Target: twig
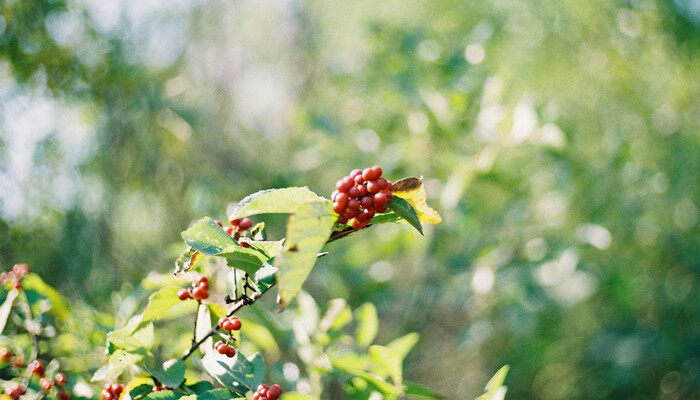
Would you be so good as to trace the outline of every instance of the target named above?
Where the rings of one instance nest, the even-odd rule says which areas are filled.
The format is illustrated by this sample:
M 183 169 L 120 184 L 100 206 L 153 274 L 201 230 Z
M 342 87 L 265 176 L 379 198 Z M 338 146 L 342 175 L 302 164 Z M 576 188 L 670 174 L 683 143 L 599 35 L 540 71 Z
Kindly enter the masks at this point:
M 198 304 L 197 308 L 197 312 L 195 316 L 194 326 L 193 330 L 193 334 L 192 343 L 196 343 L 197 335 L 197 330 L 199 317 L 199 313 L 202 305 L 200 300 L 197 300 Z
M 236 312 L 243 307 L 247 305 L 251 305 L 261 297 L 265 292 L 255 292 L 250 297 L 244 296 L 236 300 L 228 310 L 225 317 L 231 316 Z M 213 335 L 218 332 L 218 324 L 215 324 L 209 332 L 203 337 L 198 341 L 194 342 L 190 349 L 181 357 L 181 360 L 185 360 L 197 350 L 207 339 Z
M 32 353 L 30 359 L 27 361 L 29 362 L 36 360 L 39 354 L 39 349 L 38 338 L 34 330 L 37 324 L 33 317 L 33 315 L 30 302 L 25 290 L 20 290 L 23 296 L 24 304 L 24 311 L 26 320 L 25 324 L 28 332 L 32 341 Z M 24 386 L 28 383 L 32 373 L 28 368 L 26 375 L 24 378 Z

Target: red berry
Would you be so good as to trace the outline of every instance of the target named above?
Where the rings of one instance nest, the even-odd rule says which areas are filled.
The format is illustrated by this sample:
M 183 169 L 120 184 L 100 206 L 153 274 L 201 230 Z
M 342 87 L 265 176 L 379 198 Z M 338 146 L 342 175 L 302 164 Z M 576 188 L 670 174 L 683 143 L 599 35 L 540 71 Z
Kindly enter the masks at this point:
M 331 195 L 331 200 L 335 201 L 336 199 L 336 198 L 340 192 L 336 190 L 334 190 Z
M 205 276 L 201 276 L 196 282 L 197 285 L 200 285 L 205 283 L 208 284 L 209 282 L 207 277 Z
M 281 395 L 282 391 L 280 386 L 276 384 L 273 385 L 272 384 L 268 390 L 267 398 L 270 400 L 275 400 L 279 399 L 280 395 Z
M 6 361 L 10 359 L 12 355 L 12 352 L 7 348 L 3 348 L 1 349 L 0 350 L 0 360 L 2 361 Z
M 112 393 L 118 396 L 119 396 L 122 391 L 124 387 L 124 385 L 123 384 L 113 383 L 110 388 Z
M 268 388 L 269 390 L 269 386 L 264 384 L 260 384 L 257 388 L 256 393 L 262 396 L 265 396 L 267 393 Z
M 225 331 L 232 331 L 233 329 L 233 325 L 231 321 L 227 319 L 227 320 L 223 322 L 222 327 Z
M 387 203 L 391 202 L 392 198 L 393 200 L 393 195 L 391 191 L 386 192 L 385 194 L 387 198 Z
M 252 227 L 252 225 L 253 225 L 251 220 L 247 218 L 242 218 L 239 224 L 239 229 L 242 230 L 246 230 Z
M 195 299 L 199 300 L 203 300 L 208 298 L 208 288 L 201 286 L 199 286 L 193 290 L 192 295 Z
M 55 381 L 56 385 L 60 386 L 64 386 L 66 384 L 67 380 L 67 378 L 65 374 L 61 373 L 57 373 L 55 377 Z
M 351 211 L 355 212 L 359 209 L 360 205 L 360 202 L 356 199 L 353 198 L 348 201 L 348 206 L 346 207 L 346 211 L 350 210 Z
M 354 182 L 351 178 L 346 177 L 340 180 L 336 183 L 336 189 L 340 192 L 342 192 L 347 193 L 348 191 L 352 186 Z
M 7 393 L 12 399 L 16 400 L 26 393 L 26 389 L 23 386 L 16 382 L 12 382 L 8 390 L 7 389 Z
M 24 366 L 25 364 L 25 359 L 21 356 L 15 356 L 12 360 L 12 365 L 18 368 L 20 368 Z
M 345 206 L 343 206 L 339 203 L 337 202 L 333 202 L 333 208 L 334 212 L 339 213 L 341 213 L 345 208 Z
M 226 353 L 227 357 L 231 358 L 235 356 L 236 352 L 235 348 L 231 346 L 227 346 L 226 351 Z
M 44 375 L 44 366 L 43 361 L 37 359 L 33 361 L 29 364 L 28 369 L 30 373 L 39 377 L 43 377 Z
M 337 222 L 340 224 L 347 224 L 348 220 L 348 219 L 345 215 L 341 215 L 340 217 L 339 215 Z
M 373 196 L 373 202 L 375 206 L 380 205 L 386 205 L 387 203 L 387 195 L 383 193 L 378 193 Z
M 376 213 L 382 213 L 386 211 L 387 209 L 387 204 L 383 204 L 379 205 L 380 204 L 375 204 L 374 209 Z
M 360 199 L 361 206 L 365 209 L 372 208 L 373 206 L 373 200 L 372 196 L 365 196 Z
M 367 188 L 364 186 L 366 185 L 359 185 L 357 186 L 359 194 L 358 198 L 359 197 L 362 197 L 366 195 L 367 193 Z
M 39 383 L 41 388 L 44 392 L 49 392 L 51 389 L 53 385 L 50 379 L 45 378 L 41 378 Z
M 241 220 L 242 219 L 231 219 L 229 222 L 231 226 L 237 227 L 239 224 Z
M 214 220 L 215 223 L 221 227 L 223 227 L 223 226 L 222 222 L 218 220 Z
M 370 208 L 368 208 L 363 210 L 361 215 L 365 218 L 362 219 L 368 221 L 375 215 L 375 213 L 374 209 Z
M 232 330 L 236 330 L 236 331 L 241 329 L 242 325 L 241 321 L 236 317 L 231 317 L 229 320 L 232 326 Z
M 360 197 L 360 191 L 357 185 L 352 187 L 351 187 L 347 193 L 348 193 L 349 197 L 355 199 L 359 197 Z
M 370 193 L 375 194 L 381 191 L 378 183 L 375 181 L 369 181 L 366 186 L 367 186 L 367 191 Z
M 224 228 L 225 232 L 230 235 L 233 235 L 235 233 L 236 229 L 235 227 L 231 226 L 226 226 L 228 227 Z
M 361 173 L 360 175 L 356 175 L 353 179 L 355 183 L 355 184 L 360 185 L 365 182 L 365 180 Z
M 227 317 L 224 316 L 219 319 L 217 325 L 222 329 L 224 329 L 224 325 L 223 324 L 228 320 Z M 218 341 L 217 344 L 219 343 Z
M 59 400 L 71 400 L 71 395 L 67 392 L 62 390 L 62 391 L 59 392 L 58 397 Z
M 261 400 L 261 399 L 260 395 L 256 392 L 253 396 L 252 400 Z
M 208 282 L 204 282 L 196 285 L 198 287 L 206 289 L 208 291 L 210 287 Z
M 361 176 L 362 174 L 362 170 L 358 169 L 354 169 L 349 175 L 351 177 Z
M 245 248 L 249 248 L 250 247 L 250 243 L 247 242 L 247 240 L 244 240 L 242 239 L 238 241 L 239 245 L 240 245 Z
M 192 297 L 191 296 L 190 292 L 186 289 L 181 289 L 177 294 L 178 298 L 183 301 L 188 299 Z
M 347 193 L 340 193 L 335 197 L 334 201 L 340 205 L 342 210 L 343 209 L 347 206 L 348 202 L 350 199 Z
M 101 398 L 104 400 L 111 400 L 112 398 L 112 393 L 105 389 L 104 388 L 101 392 Z
M 28 264 L 24 263 L 17 263 L 19 264 L 15 264 L 12 268 L 12 272 L 15 276 L 17 279 L 21 279 L 28 275 L 30 271 Z
M 376 181 L 382 191 L 388 190 L 391 188 L 391 184 L 387 179 L 383 178 L 378 178 Z
M 22 284 L 21 281 L 17 280 L 16 279 L 13 283 L 13 288 L 19 290 L 23 289 L 22 288 Z

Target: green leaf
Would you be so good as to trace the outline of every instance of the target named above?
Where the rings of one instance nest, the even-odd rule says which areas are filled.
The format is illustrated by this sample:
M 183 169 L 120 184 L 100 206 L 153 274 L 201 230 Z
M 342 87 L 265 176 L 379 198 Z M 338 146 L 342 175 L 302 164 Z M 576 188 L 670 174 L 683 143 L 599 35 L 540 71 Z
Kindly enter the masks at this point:
M 382 346 L 374 345 L 369 348 L 369 352 L 372 362 L 376 364 L 376 368 L 375 372 L 379 375 L 389 375 L 392 379 L 394 383 L 399 384 L 402 382 L 402 376 L 403 370 L 402 365 L 405 357 L 417 342 L 419 337 L 418 333 L 410 333 L 399 338 L 393 341 L 386 346 Z
M 31 273 L 22 279 L 22 284 L 25 290 L 33 290 L 49 300 L 52 304 L 51 311 L 60 319 L 65 320 L 70 317 L 69 305 L 62 295 L 52 287 L 44 282 L 36 273 Z
M 139 384 L 139 385 L 132 388 L 133 389 L 128 390 L 128 394 L 131 399 L 133 400 L 137 400 L 148 395 L 148 394 L 152 393 L 152 388 L 153 386 L 149 384 Z
M 358 370 L 351 370 L 350 373 L 364 380 L 371 386 L 376 390 L 386 397 L 392 399 L 399 395 L 399 391 L 395 386 L 387 382 L 381 377 L 364 371 Z
M 255 323 L 249 320 L 245 320 L 240 331 L 242 336 L 244 336 L 245 340 L 249 340 L 257 346 L 257 348 L 263 349 L 268 354 L 272 353 L 274 354 L 279 352 L 279 348 L 274 337 L 268 328 L 264 325 Z
M 277 256 L 283 249 L 284 239 L 276 241 L 261 241 L 253 240 L 247 241 L 252 247 L 261 251 L 265 254 L 270 258 Z
M 493 400 L 502 399 L 505 395 L 507 389 L 503 384 L 509 369 L 509 365 L 505 365 L 498 370 L 485 386 L 485 393 L 481 396 L 475 400 Z
M 404 385 L 405 385 L 404 394 L 414 397 L 425 399 L 440 399 L 445 397 L 426 387 L 416 383 L 409 382 L 405 382 Z
M 390 210 L 400 217 L 405 220 L 422 234 L 423 234 L 422 227 L 421 223 L 415 210 L 407 201 L 398 196 L 394 195 L 392 199 L 387 206 L 389 210 Z
M 184 361 L 177 359 L 172 359 L 164 363 L 159 367 L 149 372 L 165 386 L 172 387 L 174 388 L 179 386 L 184 380 L 186 368 Z
M 415 210 L 421 222 L 426 223 L 441 223 L 442 219 L 438 212 L 427 205 L 427 195 L 421 178 L 409 177 L 395 182 L 392 184 L 394 196 L 398 196 L 407 201 Z
M 121 349 L 117 349 L 110 357 L 107 364 L 98 369 L 94 374 L 91 380 L 93 381 L 97 381 L 109 379 L 113 379 L 117 377 L 128 368 L 143 359 L 143 356 L 139 354 L 129 353 Z
M 153 400 L 176 400 L 180 399 L 185 400 L 196 400 L 196 396 L 194 395 L 187 396 L 183 393 L 179 392 L 175 392 L 171 390 L 162 390 L 157 392 L 153 392 L 147 395 L 147 398 Z
M 214 389 L 214 385 L 210 382 L 206 381 L 201 381 L 191 385 L 187 385 L 187 387 L 197 394 L 200 394 L 210 390 Z
M 332 230 L 336 217 L 332 209 L 332 203 L 327 200 L 322 201 L 315 201 L 303 204 L 290 217 L 287 226 L 287 238 L 284 251 L 274 259 L 274 265 L 278 268 L 279 296 L 280 305 L 284 307 L 297 295 L 316 261 L 318 253 L 326 242 Z
M 378 326 L 379 324 L 377 312 L 375 306 L 371 303 L 365 303 L 357 308 L 355 312 L 358 323 L 356 329 L 356 336 L 358 344 L 363 347 L 368 347 L 374 340 L 378 331 Z
M 263 242 L 258 244 L 264 249 L 260 250 L 253 247 L 247 248 L 240 245 L 229 235 L 211 218 L 205 217 L 197 222 L 191 227 L 182 233 L 182 237 L 189 246 L 207 255 L 225 257 L 229 266 L 240 269 L 251 275 L 266 261 L 270 258 L 263 250 L 275 251 L 275 247 L 279 246 L 273 242 Z
M 182 288 L 175 286 L 169 286 L 164 288 L 163 288 L 149 296 L 149 301 L 142 315 L 142 322 L 146 322 L 154 320 L 158 320 L 162 318 L 168 310 L 177 305 L 181 302 L 177 296 L 177 292 Z
M 142 349 L 148 349 L 154 345 L 154 331 L 152 323 L 144 325 L 140 324 L 140 319 L 138 316 L 131 319 L 125 327 L 111 332 L 107 334 L 107 343 L 113 345 L 113 348 L 122 349 L 128 352 L 133 352 Z
M 17 297 L 19 293 L 19 291 L 15 289 L 9 291 L 7 295 L 5 300 L 0 308 L 0 334 L 2 333 L 6 324 L 12 308 L 14 301 Z
M 302 204 L 322 200 L 319 196 L 305 187 L 289 187 L 291 188 L 274 189 L 270 189 L 257 192 L 250 195 L 241 200 L 228 214 L 230 219 L 240 218 L 257 214 L 274 213 L 293 213 Z
M 230 358 L 212 351 L 203 357 L 202 364 L 206 372 L 215 379 L 222 385 L 233 390 L 237 393 L 242 394 L 250 390 L 254 390 L 257 386 L 263 382 L 267 372 L 262 356 L 258 353 L 253 354 L 248 360 L 239 351 L 234 358 Z
M 228 400 L 237 399 L 238 397 L 235 398 L 233 397 L 235 393 L 227 389 L 220 388 L 218 389 L 214 389 L 206 391 L 202 393 L 198 393 L 196 399 L 199 400 Z
M 176 277 L 190 270 L 201 253 L 197 250 L 188 245 L 186 250 L 181 254 L 175 262 L 175 269 L 173 273 Z
M 265 263 L 263 267 L 256 271 L 254 278 L 259 290 L 262 292 L 266 291 L 275 284 L 277 280 L 276 275 L 278 269 L 275 267 L 267 263 Z
M 318 332 L 326 333 L 330 328 L 339 330 L 352 320 L 352 312 L 344 299 L 339 298 L 330 300 L 329 305 L 325 314 L 318 326 Z
M 338 370 L 347 372 L 355 370 L 364 370 L 370 365 L 370 360 L 368 355 L 350 351 L 337 354 L 329 354 L 329 358 L 333 367 Z

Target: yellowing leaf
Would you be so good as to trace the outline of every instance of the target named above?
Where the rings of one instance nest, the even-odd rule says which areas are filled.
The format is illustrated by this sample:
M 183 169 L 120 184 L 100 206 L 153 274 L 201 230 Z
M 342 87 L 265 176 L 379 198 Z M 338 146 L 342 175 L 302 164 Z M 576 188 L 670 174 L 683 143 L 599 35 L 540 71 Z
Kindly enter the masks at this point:
M 428 206 L 426 201 L 427 197 L 421 178 L 410 177 L 404 178 L 394 183 L 392 193 L 407 201 L 415 210 L 418 215 L 420 221 L 424 223 L 441 223 L 442 219 L 438 212 Z

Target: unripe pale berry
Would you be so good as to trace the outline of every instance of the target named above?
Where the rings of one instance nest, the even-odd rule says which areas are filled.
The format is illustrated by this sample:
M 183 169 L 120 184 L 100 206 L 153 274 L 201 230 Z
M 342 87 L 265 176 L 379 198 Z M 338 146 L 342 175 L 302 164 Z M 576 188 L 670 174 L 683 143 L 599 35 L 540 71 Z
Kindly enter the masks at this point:
M 61 373 L 57 373 L 54 379 L 55 379 L 55 381 L 56 385 L 60 386 L 64 386 L 66 384 L 67 380 L 67 378 L 65 374 Z
M 12 352 L 7 348 L 3 348 L 1 349 L 0 350 L 0 360 L 2 361 L 6 361 L 10 359 L 12 355 Z
M 41 378 L 39 383 L 42 390 L 42 391 L 47 392 L 49 392 L 51 389 L 53 385 L 50 379 L 45 378 Z

